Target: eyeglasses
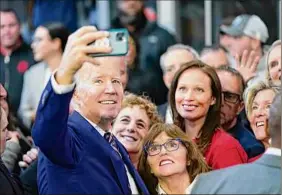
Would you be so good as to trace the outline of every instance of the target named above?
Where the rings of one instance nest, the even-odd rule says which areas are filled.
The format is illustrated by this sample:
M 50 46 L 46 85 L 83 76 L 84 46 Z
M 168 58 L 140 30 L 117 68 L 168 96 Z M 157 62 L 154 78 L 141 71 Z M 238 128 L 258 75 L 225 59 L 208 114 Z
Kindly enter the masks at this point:
M 166 151 L 170 152 L 175 151 L 179 148 L 179 144 L 182 143 L 182 140 L 178 138 L 174 138 L 176 139 L 171 139 L 166 142 L 163 144 L 150 144 L 145 146 L 144 149 L 146 153 L 150 156 L 154 156 L 159 154 L 161 151 L 163 146 L 166 150 Z
M 235 104 L 239 102 L 240 100 L 241 102 L 241 95 L 229 92 L 225 91 L 227 92 L 222 92 L 224 100 L 224 101 Z

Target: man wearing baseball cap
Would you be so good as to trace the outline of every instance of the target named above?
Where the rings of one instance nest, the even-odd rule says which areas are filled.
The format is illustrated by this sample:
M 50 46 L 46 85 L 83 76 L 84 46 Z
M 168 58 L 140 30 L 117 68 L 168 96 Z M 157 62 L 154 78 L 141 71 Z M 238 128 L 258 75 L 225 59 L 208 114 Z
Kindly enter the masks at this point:
M 255 56 L 259 56 L 260 58 L 259 64 L 257 68 L 257 72 L 263 72 L 266 68 L 264 61 L 265 48 L 264 46 L 269 37 L 268 29 L 265 23 L 256 15 L 250 15 L 244 14 L 236 17 L 229 26 L 225 25 L 220 25 L 220 33 L 229 37 L 229 41 L 225 45 L 226 49 L 229 51 L 232 56 L 238 55 L 241 57 L 244 51 L 247 50 L 249 53 L 252 49 L 255 53 Z

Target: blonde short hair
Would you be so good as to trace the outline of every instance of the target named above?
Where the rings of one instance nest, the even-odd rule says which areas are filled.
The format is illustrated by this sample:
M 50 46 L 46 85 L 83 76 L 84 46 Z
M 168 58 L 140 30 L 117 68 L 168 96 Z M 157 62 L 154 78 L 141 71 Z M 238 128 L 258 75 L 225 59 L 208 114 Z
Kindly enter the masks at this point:
M 266 83 L 267 82 L 262 81 L 258 81 L 258 82 L 252 85 L 247 89 L 245 99 L 245 106 L 247 117 L 249 118 L 253 110 L 252 109 L 252 105 L 254 100 L 256 96 L 260 91 L 267 90 L 269 89 L 274 91 L 276 93 L 278 92 L 271 86 Z

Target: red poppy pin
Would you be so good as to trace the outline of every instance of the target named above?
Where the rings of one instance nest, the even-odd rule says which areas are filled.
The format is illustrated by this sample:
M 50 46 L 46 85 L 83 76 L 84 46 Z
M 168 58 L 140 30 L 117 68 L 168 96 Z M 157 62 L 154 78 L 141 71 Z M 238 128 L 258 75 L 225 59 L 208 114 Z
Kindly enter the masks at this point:
M 19 62 L 17 66 L 17 68 L 18 72 L 22 74 L 28 69 L 29 65 L 27 61 L 23 60 Z

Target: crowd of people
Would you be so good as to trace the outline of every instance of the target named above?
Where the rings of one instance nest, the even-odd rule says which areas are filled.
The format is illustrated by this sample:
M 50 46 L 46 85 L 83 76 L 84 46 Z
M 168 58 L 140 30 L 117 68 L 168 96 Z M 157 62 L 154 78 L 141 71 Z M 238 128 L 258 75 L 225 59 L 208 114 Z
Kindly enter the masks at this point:
M 83 26 L 71 34 L 63 23 L 55 21 L 41 24 L 35 29 L 31 46 L 23 41 L 20 32 L 20 21 L 14 9 L 0 10 L 0 62 L 0 131 L 1 135 L 0 182 L 0 192 L 11 194 L 230 194 L 281 194 L 281 40 L 276 41 L 270 46 L 265 45 L 269 37 L 267 26 L 257 15 L 238 15 L 231 24 L 223 24 L 217 28 L 220 34 L 218 44 L 205 47 L 200 53 L 192 47 L 178 42 L 173 35 L 153 21 L 146 19 L 143 1 L 117 1 L 118 14 L 112 23 L 112 28 L 125 28 L 129 31 L 128 52 L 125 56 L 90 57 L 94 53 L 111 53 L 111 46 L 91 46 L 92 42 L 109 36 L 109 32 L 99 30 L 92 26 Z

